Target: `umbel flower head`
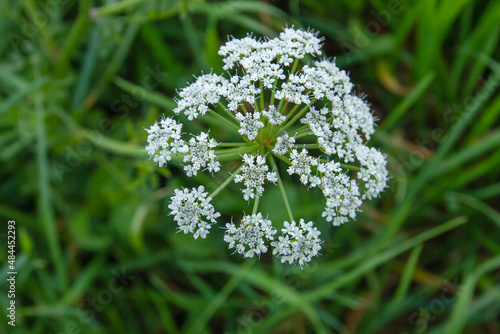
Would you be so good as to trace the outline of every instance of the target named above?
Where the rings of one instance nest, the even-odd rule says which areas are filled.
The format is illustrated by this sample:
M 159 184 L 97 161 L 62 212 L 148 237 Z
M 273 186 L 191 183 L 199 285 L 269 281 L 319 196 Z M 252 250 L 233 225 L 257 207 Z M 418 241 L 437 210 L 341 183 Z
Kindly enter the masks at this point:
M 204 238 L 220 215 L 209 202 L 231 182 L 240 185 L 243 198 L 249 202 L 253 201 L 252 215 L 244 215 L 238 223 L 225 223 L 225 239 L 230 248 L 246 257 L 259 256 L 272 248 L 272 253 L 284 263 L 304 265 L 320 253 L 321 243 L 317 222 L 295 221 L 280 177 L 285 173 L 292 175 L 307 188 L 317 188 L 326 198 L 322 218 L 336 226 L 354 220 L 363 202 L 378 196 L 387 186 L 386 156 L 377 149 L 366 145 L 374 131 L 374 119 L 369 105 L 361 95 L 355 93 L 347 73 L 336 66 L 334 59 L 322 58 L 322 39 L 313 31 L 298 30 L 293 28 L 285 28 L 275 39 L 257 39 L 250 35 L 241 39 L 231 39 L 218 50 L 224 61 L 223 74 L 202 74 L 192 83 L 180 90 L 174 115 L 184 114 L 189 121 L 222 121 L 242 140 L 231 143 L 224 143 L 210 136 L 210 131 L 190 134 L 183 132 L 183 124 L 171 117 L 165 117 L 148 129 L 148 144 L 145 150 L 160 168 L 174 161 L 182 165 L 186 175 L 190 177 L 200 172 L 223 173 L 228 179 L 209 195 L 204 187 L 176 190 L 169 207 L 180 231 Z M 279 187 L 291 222 L 270 222 L 267 213 L 258 212 L 259 199 L 268 187 Z M 223 161 L 238 160 L 240 167 L 235 171 L 224 170 Z M 277 167 L 276 160 L 280 160 L 284 166 Z

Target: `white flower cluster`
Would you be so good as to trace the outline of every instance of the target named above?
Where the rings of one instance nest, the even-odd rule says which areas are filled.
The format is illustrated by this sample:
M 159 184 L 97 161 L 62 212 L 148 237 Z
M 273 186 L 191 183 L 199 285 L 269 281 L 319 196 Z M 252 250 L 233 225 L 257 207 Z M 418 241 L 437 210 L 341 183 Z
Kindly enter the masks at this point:
M 289 137 L 288 133 L 278 137 L 276 141 L 276 143 L 273 149 L 273 152 L 279 155 L 283 155 L 287 153 L 288 151 L 294 147 L 295 139 L 295 137 Z
M 361 165 L 361 171 L 357 173 L 357 177 L 365 182 L 364 187 L 365 191 L 362 196 L 362 199 L 371 199 L 378 196 L 385 189 L 388 179 L 388 174 L 386 166 L 387 161 L 384 155 L 376 149 L 360 145 L 357 147 L 356 156 Z
M 321 241 L 319 237 L 321 233 L 313 226 L 313 222 L 305 223 L 304 219 L 300 219 L 298 226 L 294 220 L 290 224 L 285 220 L 282 232 L 282 236 L 279 236 L 277 241 L 272 242 L 271 245 L 274 247 L 273 254 L 280 258 L 282 263 L 288 262 L 289 264 L 298 263 L 301 267 L 311 261 L 312 257 L 316 256 L 321 248 Z
M 216 159 L 216 155 L 212 149 L 217 146 L 217 142 L 213 138 L 209 138 L 207 133 L 202 132 L 198 135 L 190 139 L 189 144 L 188 154 L 184 156 L 184 162 L 188 162 L 192 164 L 183 166 L 187 176 L 197 175 L 197 172 L 204 167 L 210 172 L 216 172 L 220 170 L 220 163 Z
M 318 110 L 312 106 L 301 122 L 309 125 L 312 132 L 318 137 L 317 141 L 322 150 L 329 155 L 336 155 L 346 163 L 356 161 L 355 152 L 360 146 L 364 146 L 365 139 L 369 140 L 374 131 L 374 120 L 369 107 L 365 101 L 359 97 L 347 94 L 342 99 L 336 98 L 330 101 L 333 106 L 332 110 L 326 107 Z
M 317 166 L 318 164 L 318 159 L 314 157 L 309 155 L 307 150 L 303 149 L 299 154 L 297 150 L 293 149 L 290 154 L 291 165 L 288 168 L 288 172 L 290 175 L 294 174 L 298 174 L 302 183 L 306 186 L 308 184 L 312 175 L 312 167 Z
M 193 233 L 194 238 L 197 239 L 198 237 L 205 238 L 208 233 L 212 223 L 216 223 L 216 218 L 220 217 L 220 213 L 216 212 L 214 208 L 210 203 L 211 199 L 205 191 L 204 193 L 205 188 L 199 185 L 198 189 L 192 188 L 191 190 L 185 189 L 180 190 L 176 189 L 169 208 L 175 220 L 179 226 L 179 230 L 185 233 Z
M 265 240 L 271 241 L 274 240 L 274 236 L 277 232 L 275 228 L 272 225 L 271 221 L 266 218 L 263 218 L 261 213 L 256 213 L 258 214 L 247 215 L 242 218 L 241 223 L 238 227 L 232 222 L 226 224 L 226 232 L 224 238 L 225 241 L 229 243 L 229 249 L 235 248 L 238 253 L 243 254 L 245 258 L 250 258 L 256 255 L 260 257 L 260 253 L 266 253 L 268 249 Z
M 355 180 L 350 178 L 342 172 L 339 163 L 330 162 L 322 164 L 318 167 L 318 172 L 322 174 L 321 181 L 322 190 L 327 200 L 326 203 L 325 210 L 322 215 L 328 222 L 333 221 L 333 226 L 338 226 L 346 222 L 349 218 L 354 219 L 359 207 L 362 203 L 359 197 L 360 196 L 358 186 Z
M 277 181 L 277 175 L 275 171 L 268 172 L 269 168 L 265 163 L 265 157 L 258 155 L 253 156 L 246 154 L 243 157 L 245 165 L 241 169 L 241 173 L 235 176 L 235 183 L 243 182 L 246 188 L 241 190 L 243 191 L 244 199 L 248 201 L 255 198 L 255 196 L 260 197 L 264 190 L 263 186 L 266 179 L 273 183 Z
M 281 124 L 286 120 L 286 116 L 278 112 L 276 106 L 272 105 L 271 105 L 266 108 L 268 109 L 263 111 L 263 115 L 266 117 L 271 125 L 279 125 Z
M 227 80 L 220 76 L 213 74 L 199 76 L 194 83 L 183 89 L 179 94 L 181 98 L 180 100 L 176 100 L 178 106 L 172 110 L 177 114 L 183 111 L 190 121 L 199 116 L 197 115 L 205 115 L 209 108 L 207 105 L 213 105 L 218 103 L 221 97 L 221 93 L 219 89 L 213 89 L 227 86 Z
M 171 155 L 177 153 L 186 153 L 189 149 L 181 137 L 182 133 L 182 125 L 171 118 L 164 118 L 157 122 L 147 130 L 148 134 L 148 144 L 145 149 L 150 157 L 153 157 L 153 161 L 161 167 L 166 166 L 167 162 L 171 160 Z
M 260 121 L 261 116 L 261 112 L 254 112 L 252 113 L 248 113 L 245 115 L 239 113 L 235 116 L 240 122 L 240 128 L 238 132 L 242 135 L 246 135 L 249 140 L 253 140 L 258 135 L 259 129 L 263 127 L 264 123 Z
M 258 208 L 258 200 L 263 195 L 267 181 L 281 187 L 281 193 L 285 192 L 277 170 L 281 169 L 298 178 L 303 185 L 321 190 L 325 198 L 324 219 L 336 226 L 355 219 L 363 201 L 378 197 L 387 186 L 388 177 L 386 157 L 377 149 L 367 145 L 375 130 L 375 119 L 365 98 L 353 91 L 353 86 L 347 73 L 336 66 L 335 60 L 318 58 L 322 55 L 322 41 L 315 32 L 287 27 L 274 39 L 257 39 L 250 35 L 241 39 L 230 39 L 218 52 L 223 58 L 225 74 L 221 75 L 213 73 L 199 75 L 192 84 L 180 90 L 174 114 L 185 114 L 190 121 L 208 114 L 232 125 L 241 136 L 241 141 L 234 143 L 219 143 L 204 131 L 186 141 L 182 140 L 182 125 L 170 118 L 164 118 L 148 129 L 148 143 L 146 150 L 155 163 L 162 167 L 176 154 L 182 154 L 185 174 L 191 177 L 201 171 L 218 172 L 223 167 L 216 157 L 223 153 L 224 160 L 239 159 L 241 167 L 231 176 L 235 183 L 243 183 L 243 198 L 247 201 L 255 199 L 254 213 Z M 273 253 L 286 263 L 306 264 L 320 249 L 320 233 L 311 221 L 306 224 L 302 218 L 296 223 L 287 203 L 291 223 L 285 222 L 282 235 L 276 240 L 272 239 L 276 232 L 270 221 L 261 214 L 244 215 L 240 225 L 228 223 L 225 238 L 231 247 L 248 258 L 267 252 L 269 240 L 274 248 Z M 204 238 L 217 215 L 209 203 L 210 199 L 203 190 L 177 190 L 171 205 L 172 213 L 181 230 Z M 289 167 L 271 169 L 266 159 L 275 167 L 275 158 L 288 163 Z M 223 183 L 213 194 L 218 194 L 230 181 Z M 312 59 L 302 65 L 304 58 Z M 220 150 L 213 151 L 219 144 Z

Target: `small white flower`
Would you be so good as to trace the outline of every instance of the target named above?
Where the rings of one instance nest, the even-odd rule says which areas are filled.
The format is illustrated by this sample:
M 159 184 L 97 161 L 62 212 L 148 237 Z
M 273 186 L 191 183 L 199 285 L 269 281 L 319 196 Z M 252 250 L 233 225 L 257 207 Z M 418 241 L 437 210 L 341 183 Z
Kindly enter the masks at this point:
M 358 186 L 355 180 L 351 179 L 346 175 L 341 173 L 337 174 L 331 172 L 327 170 L 327 171 L 322 178 L 322 184 L 323 192 L 327 200 L 325 210 L 322 215 L 328 222 L 332 221 L 334 226 L 339 226 L 350 219 L 354 219 L 359 208 L 362 203 L 359 191 Z
M 180 99 L 176 101 L 178 106 L 172 110 L 177 114 L 183 111 L 190 121 L 198 117 L 199 114 L 204 115 L 209 109 L 207 105 L 214 105 L 218 103 L 221 97 L 221 94 L 225 91 L 228 84 L 228 80 L 221 76 L 214 74 L 207 74 L 198 77 L 196 81 L 179 92 Z
M 301 267 L 311 261 L 312 257 L 317 256 L 319 251 L 321 248 L 321 241 L 319 238 L 320 232 L 313 226 L 313 222 L 305 223 L 304 219 L 300 219 L 298 226 L 293 220 L 290 224 L 285 220 L 282 235 L 278 237 L 278 240 L 271 243 L 274 248 L 273 250 L 273 254 L 280 258 L 282 263 L 286 262 L 289 264 L 299 263 Z
M 303 149 L 299 154 L 297 150 L 293 149 L 290 155 L 291 164 L 287 170 L 290 175 L 295 174 L 299 174 L 301 182 L 305 185 L 307 185 L 312 172 L 311 167 L 318 165 L 318 160 L 315 158 L 309 155 L 307 150 Z
M 365 182 L 364 185 L 364 192 L 361 199 L 371 199 L 378 196 L 387 186 L 388 176 L 386 165 L 387 162 L 385 156 L 375 148 L 370 148 L 360 145 L 356 149 L 356 157 L 362 166 L 360 172 L 358 172 L 358 178 Z
M 260 257 L 261 254 L 267 252 L 268 248 L 265 243 L 266 240 L 274 240 L 274 236 L 277 232 L 270 220 L 263 218 L 261 213 L 249 215 L 244 216 L 239 226 L 235 226 L 233 222 L 226 224 L 226 234 L 225 232 L 224 240 L 229 243 L 229 249 L 236 248 L 239 254 L 243 254 L 245 258 L 250 258 L 256 255 Z
M 279 155 L 283 155 L 287 153 L 288 151 L 294 147 L 295 139 L 295 137 L 289 137 L 288 133 L 283 135 L 278 137 L 274 149 L 273 147 L 273 152 Z
M 260 112 L 250 112 L 245 115 L 239 113 L 235 116 L 240 122 L 240 129 L 238 132 L 242 135 L 246 135 L 249 140 L 254 140 L 257 135 L 259 131 L 264 125 L 260 120 L 261 114 Z
M 262 113 L 268 120 L 270 124 L 274 125 L 278 125 L 282 124 L 285 120 L 286 116 L 278 112 L 276 106 L 272 105 L 269 105 L 267 109 L 262 112 Z
M 277 176 L 275 172 L 268 173 L 269 168 L 265 163 L 265 158 L 259 155 L 254 156 L 245 154 L 242 160 L 247 164 L 241 168 L 241 173 L 235 176 L 235 183 L 243 182 L 246 188 L 241 190 L 244 195 L 244 199 L 248 201 L 256 196 L 261 197 L 264 190 L 263 186 L 266 179 L 272 182 L 277 182 Z
M 217 146 L 217 142 L 213 138 L 209 138 L 207 133 L 202 132 L 198 135 L 190 139 L 189 144 L 188 154 L 184 156 L 184 162 L 188 162 L 192 164 L 190 165 L 183 166 L 187 176 L 197 175 L 197 173 L 200 169 L 205 167 L 211 172 L 216 172 L 220 170 L 220 163 L 216 159 L 217 157 L 212 149 Z
M 178 123 L 173 118 L 164 118 L 157 122 L 151 128 L 146 130 L 148 133 L 148 144 L 145 149 L 150 157 L 153 157 L 153 161 L 161 167 L 166 166 L 168 161 L 171 160 L 171 155 L 178 153 L 187 153 L 188 148 L 184 141 L 181 139 L 182 131 L 182 124 Z
M 216 220 L 220 215 L 210 203 L 211 199 L 205 191 L 203 186 L 196 188 L 178 190 L 180 189 L 175 189 L 175 194 L 171 199 L 171 204 L 168 206 L 171 211 L 170 215 L 174 215 L 174 220 L 178 223 L 179 229 L 185 233 L 193 233 L 194 238 L 196 239 L 200 237 L 204 239 L 209 232 L 212 223 L 216 223 Z

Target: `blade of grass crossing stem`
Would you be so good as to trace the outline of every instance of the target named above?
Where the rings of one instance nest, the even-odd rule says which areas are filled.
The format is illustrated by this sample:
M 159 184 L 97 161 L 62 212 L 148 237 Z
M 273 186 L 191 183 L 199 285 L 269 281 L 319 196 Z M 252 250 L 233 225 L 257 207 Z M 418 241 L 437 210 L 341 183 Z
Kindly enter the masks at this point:
M 401 303 L 406 295 L 410 285 L 416 265 L 417 265 L 419 257 L 423 248 L 423 244 L 419 244 L 413 248 L 411 252 L 408 260 L 402 275 L 401 279 L 394 296 L 390 303 L 391 306 L 393 307 Z
M 160 61 L 164 68 L 168 70 L 173 76 L 177 76 L 182 70 L 183 65 L 176 61 L 175 57 L 169 48 L 165 43 L 162 36 L 161 36 L 156 27 L 152 24 L 147 23 L 142 25 L 140 31 L 142 40 L 148 47 L 153 56 Z
M 55 44 L 51 35 L 48 29 L 48 24 L 40 24 L 39 22 L 42 11 L 34 0 L 23 0 L 19 2 L 24 7 L 25 11 L 31 22 L 27 23 L 32 27 L 38 30 L 40 39 L 42 46 L 45 50 L 46 55 L 55 63 L 56 59 L 56 53 Z M 25 29 L 25 27 L 22 28 Z
M 445 334 L 451 334 L 462 333 L 466 322 L 467 316 L 477 282 L 481 276 L 500 267 L 500 255 L 490 259 L 483 263 L 468 275 L 461 287 L 457 302 L 455 304 L 450 317 Z
M 477 59 L 473 59 L 473 65 L 466 83 L 465 88 L 465 95 L 467 96 L 473 93 L 474 89 L 477 85 L 478 81 L 482 78 L 481 74 L 485 71 L 486 63 Z M 500 24 L 494 29 L 489 31 L 487 39 L 482 44 L 482 48 L 475 51 L 476 54 L 480 54 L 484 57 L 490 57 L 496 48 L 498 44 L 498 39 L 500 31 Z M 496 12 L 500 12 L 500 9 L 497 9 Z
M 150 297 L 155 305 L 157 309 L 164 328 L 166 333 L 177 334 L 178 332 L 175 322 L 174 318 L 171 313 L 169 308 L 163 297 L 158 293 L 153 290 L 148 290 Z
M 101 34 L 98 26 L 96 24 L 92 29 L 84 58 L 83 63 L 76 86 L 71 103 L 71 108 L 73 109 L 79 107 L 83 102 L 88 93 L 90 83 L 94 69 L 97 58 L 99 45 L 101 40 Z
M 79 274 L 75 281 L 62 299 L 61 298 L 60 304 L 70 305 L 77 302 L 82 296 L 86 293 L 102 270 L 104 262 L 104 257 L 100 256 L 94 260 L 89 264 L 87 264 Z
M 403 115 L 422 95 L 430 85 L 433 81 L 436 76 L 435 72 L 429 72 L 414 88 L 394 109 L 388 116 L 380 126 L 379 130 L 385 131 L 397 122 Z
M 235 14 L 230 15 L 224 18 L 229 22 L 231 22 L 249 30 L 263 35 L 270 36 L 277 35 L 274 31 L 261 23 L 260 21 L 253 18 L 247 15 L 234 13 Z
M 145 0 L 125 0 L 117 2 L 112 2 L 98 8 L 97 11 L 97 15 L 100 17 L 112 15 L 115 15 L 123 12 L 140 4 L 140 3 L 144 1 Z
M 199 333 L 203 329 L 206 324 L 217 311 L 236 287 L 242 279 L 244 275 L 248 272 L 249 268 L 253 265 L 255 261 L 247 260 L 241 267 L 238 272 L 236 272 L 220 291 L 210 302 L 204 309 L 202 313 L 197 317 L 195 322 L 184 332 L 188 334 L 192 334 Z
M 123 142 L 110 138 L 105 137 L 101 134 L 94 135 L 96 133 L 86 130 L 81 130 L 77 135 L 77 136 L 86 138 L 92 142 L 96 146 L 107 151 L 117 154 L 139 158 L 147 158 L 147 154 L 144 149 L 140 146 L 127 143 Z
M 474 104 L 465 108 L 457 121 L 446 136 L 442 144 L 438 148 L 435 155 L 436 160 L 444 157 L 458 140 L 460 136 L 468 125 L 473 123 L 473 121 L 479 112 L 484 106 L 488 100 L 494 93 L 499 83 L 500 75 L 500 68 L 494 68 L 494 72 L 491 74 L 482 90 L 475 96 Z
M 496 183 L 478 189 L 470 192 L 471 195 L 479 199 L 488 199 L 493 197 L 500 196 L 500 183 Z
M 447 181 L 449 182 L 444 183 L 444 187 L 448 189 L 460 189 L 483 176 L 488 175 L 488 173 L 496 171 L 500 163 L 500 150 L 498 150 L 489 157 L 480 161 L 466 170 L 465 171 L 461 170 L 459 174 L 454 178 Z
M 500 213 L 485 203 L 469 195 L 458 193 L 452 192 L 448 194 L 450 195 L 464 204 L 476 210 L 480 213 L 482 213 L 489 218 L 500 228 Z
M 498 129 L 477 142 L 473 145 L 462 149 L 458 152 L 454 154 L 447 157 L 442 163 L 438 164 L 436 168 L 434 168 L 434 172 L 432 177 L 435 178 L 441 175 L 454 168 L 457 168 L 477 157 L 484 153 L 485 153 L 500 146 L 500 129 Z
M 482 114 L 480 118 L 475 122 L 470 132 L 466 141 L 467 143 L 471 143 L 475 139 L 492 127 L 498 119 L 500 114 L 500 94 L 485 110 Z
M 38 189 L 38 209 L 39 215 L 44 231 L 49 250 L 50 256 L 57 273 L 62 289 L 66 290 L 68 283 L 67 273 L 64 258 L 63 260 L 57 227 L 51 202 L 52 195 L 51 195 L 48 157 L 48 152 L 45 123 L 45 114 L 43 96 L 41 91 L 36 91 L 35 96 L 36 130 L 37 137 L 36 157 Z
M 61 75 L 65 75 L 66 70 L 72 54 L 77 48 L 85 37 L 89 26 L 90 20 L 89 10 L 94 0 L 84 0 L 79 2 L 79 6 L 78 15 L 64 41 L 62 47 L 60 51 L 60 56 L 56 65 L 56 73 Z
M 130 24 L 126 30 L 124 34 L 121 42 L 113 57 L 107 66 L 105 71 L 97 83 L 95 87 L 86 98 L 84 104 L 87 109 L 91 108 L 107 86 L 113 79 L 121 67 L 122 64 L 130 49 L 138 31 L 139 24 Z
M 201 46 L 202 44 L 198 35 L 198 33 L 195 28 L 189 15 L 186 13 L 181 19 L 182 27 L 189 46 L 190 46 L 194 58 L 200 67 L 205 70 L 208 70 L 209 68 L 208 62 L 204 56 L 203 50 Z
M 418 235 L 378 254 L 368 259 L 351 271 L 330 282 L 304 295 L 304 298 L 309 301 L 314 301 L 351 282 L 369 271 L 390 260 L 400 254 L 424 242 L 461 225 L 468 221 L 467 217 L 462 216 L 451 220 Z
M 160 93 L 153 92 L 146 89 L 140 86 L 134 84 L 120 77 L 116 77 L 112 82 L 120 88 L 136 97 L 143 99 L 143 100 L 164 108 L 170 110 L 177 106 L 174 100 Z
M 31 83 L 27 85 L 24 89 L 21 89 L 14 93 L 10 95 L 4 100 L 0 104 L 0 115 L 8 110 L 18 102 L 25 98 L 26 96 L 40 88 L 48 82 L 48 77 L 40 77 Z

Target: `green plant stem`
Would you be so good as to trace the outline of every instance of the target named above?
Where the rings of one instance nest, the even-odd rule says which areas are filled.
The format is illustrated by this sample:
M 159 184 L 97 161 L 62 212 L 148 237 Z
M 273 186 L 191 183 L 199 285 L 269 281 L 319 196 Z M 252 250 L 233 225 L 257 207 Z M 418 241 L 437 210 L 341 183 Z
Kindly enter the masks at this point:
M 220 186 L 209 195 L 212 199 L 218 194 L 233 180 L 235 176 L 241 172 L 241 168 L 244 166 L 242 164 L 236 171 L 231 174 L 230 175 Z
M 256 196 L 255 199 L 253 208 L 252 215 L 256 213 L 258 208 L 259 202 L 260 197 L 258 196 Z
M 276 87 L 278 82 L 278 78 L 276 76 L 274 83 L 273 82 L 273 87 L 270 100 L 270 105 L 274 105 L 275 95 Z
M 278 183 L 280 190 L 282 196 L 290 219 L 292 221 L 294 221 L 293 215 L 291 209 L 284 187 L 275 162 L 274 159 L 270 153 L 268 156 L 273 170 L 276 169 L 276 173 L 278 178 Z
M 219 101 L 218 104 L 223 110 L 225 112 L 237 123 L 239 124 L 240 121 L 236 118 L 234 114 L 230 111 Z
M 245 144 L 248 146 L 244 147 L 236 147 L 220 150 L 216 150 L 215 153 L 217 155 L 222 155 L 232 153 L 240 153 L 238 152 L 244 153 L 248 153 L 248 151 L 252 151 L 258 148 L 257 144 L 251 143 L 253 145 Z
M 37 141 L 36 154 L 38 189 L 38 207 L 40 219 L 43 227 L 48 245 L 50 255 L 58 276 L 62 289 L 65 290 L 68 284 L 67 273 L 59 242 L 59 237 L 53 210 L 51 203 L 51 189 L 49 181 L 50 177 L 49 172 L 48 152 L 45 122 L 45 113 L 43 105 L 43 96 L 39 89 L 35 94 L 36 128 L 36 135 Z
M 242 103 L 241 107 L 245 115 L 248 113 L 248 112 L 244 105 Z
M 293 64 L 293 66 L 291 72 L 293 74 L 295 73 L 298 67 L 299 62 L 299 58 L 296 58 Z
M 123 0 L 123 1 L 108 3 L 110 4 L 97 8 L 97 10 L 98 16 L 101 17 L 110 15 L 114 15 L 120 13 L 129 8 L 139 4 L 145 0 Z
M 232 127 L 237 130 L 239 130 L 239 127 L 216 112 L 210 109 L 209 108 L 208 112 L 215 117 L 221 120 L 226 123 Z
M 216 146 L 221 147 L 245 147 L 253 145 L 255 143 L 246 143 L 240 142 L 242 143 L 220 143 Z
M 264 109 L 265 104 L 264 101 L 264 93 L 262 81 L 259 81 L 259 86 L 261 91 L 260 98 L 260 110 L 263 111 Z
M 277 136 L 278 136 L 291 126 L 306 112 L 310 109 L 310 106 L 314 104 L 316 100 L 315 99 L 311 101 L 311 105 L 307 105 L 303 108 L 287 123 L 280 129 L 276 135 Z

